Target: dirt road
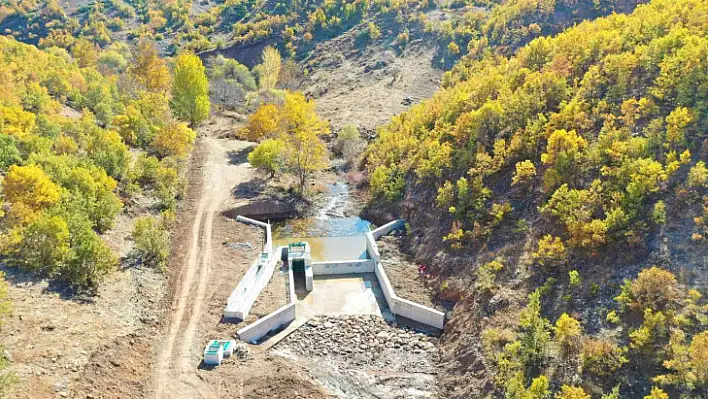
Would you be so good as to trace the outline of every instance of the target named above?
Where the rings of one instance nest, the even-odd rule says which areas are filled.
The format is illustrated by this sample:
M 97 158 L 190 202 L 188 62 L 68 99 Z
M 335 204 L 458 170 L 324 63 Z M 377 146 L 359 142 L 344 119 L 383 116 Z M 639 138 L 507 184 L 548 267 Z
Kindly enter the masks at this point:
M 252 179 L 253 170 L 245 159 L 245 149 L 253 144 L 247 142 L 219 139 L 208 136 L 202 139 L 207 152 L 207 157 L 202 174 L 204 182 L 191 231 L 188 255 L 179 274 L 172 303 L 172 317 L 155 366 L 154 387 L 154 398 L 199 397 L 198 393 L 193 391 L 197 385 L 189 381 L 197 377 L 189 371 L 197 367 L 190 363 L 190 349 L 194 346 L 195 332 L 201 316 L 207 285 L 212 268 L 211 264 L 212 234 L 215 215 L 221 211 L 230 198 L 233 186 Z

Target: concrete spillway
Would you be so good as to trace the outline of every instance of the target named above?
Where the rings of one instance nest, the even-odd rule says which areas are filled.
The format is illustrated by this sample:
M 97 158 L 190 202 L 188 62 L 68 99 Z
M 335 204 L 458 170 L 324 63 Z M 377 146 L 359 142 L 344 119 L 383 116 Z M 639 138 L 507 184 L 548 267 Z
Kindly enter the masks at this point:
M 293 322 L 297 317 L 301 320 L 318 314 L 376 314 L 382 310 L 377 304 L 382 302 L 386 304 L 391 314 L 398 315 L 440 329 L 444 326 L 445 314 L 438 311 L 397 296 L 380 262 L 380 256 L 376 240 L 391 231 L 403 227 L 405 222 L 397 220 L 366 233 L 361 239 L 357 237 L 345 237 L 344 240 L 349 240 L 354 248 L 358 248 L 362 244 L 363 249 L 354 249 L 351 253 L 356 258 L 339 260 L 326 259 L 310 263 L 304 274 L 306 292 L 312 292 L 299 299 L 295 291 L 296 279 L 291 264 L 289 268 L 290 303 L 250 325 L 238 331 L 239 338 L 249 342 L 255 342 L 270 332 Z M 267 246 L 271 249 L 268 265 L 259 269 L 255 262 L 257 272 L 252 276 L 250 268 L 230 298 L 224 313 L 246 315 L 255 299 L 272 275 L 275 264 L 279 258 L 282 246 L 272 252 L 273 244 L 267 239 Z M 327 287 L 327 280 L 336 281 L 337 287 Z M 239 221 L 253 223 L 250 219 L 240 217 Z M 270 224 L 258 222 L 265 226 L 266 230 L 270 232 Z M 351 286 L 345 290 L 345 283 Z

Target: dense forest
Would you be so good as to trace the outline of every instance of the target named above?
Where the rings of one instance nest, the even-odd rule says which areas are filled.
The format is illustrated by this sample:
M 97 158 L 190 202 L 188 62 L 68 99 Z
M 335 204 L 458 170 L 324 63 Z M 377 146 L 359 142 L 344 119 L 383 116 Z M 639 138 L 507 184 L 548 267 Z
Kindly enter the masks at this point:
M 707 83 L 708 6 L 705 2 L 657 0 L 626 15 L 616 15 L 582 23 L 555 36 L 537 38 L 509 57 L 493 53 L 467 57 L 445 76 L 443 88 L 431 99 L 411 109 L 380 129 L 380 137 L 367 151 L 367 166 L 374 200 L 398 204 L 417 204 L 446 221 L 443 241 L 452 253 L 481 254 L 499 247 L 499 241 L 530 238 L 528 277 L 532 291 L 515 324 L 504 328 L 490 327 L 479 332 L 487 367 L 494 375 L 492 397 L 541 398 L 558 389 L 558 398 L 582 398 L 598 395 L 657 398 L 702 396 L 708 388 L 705 339 L 708 307 L 700 292 L 678 282 L 675 274 L 663 267 L 647 267 L 618 287 L 584 284 L 583 277 L 598 272 L 609 278 L 638 262 L 658 237 L 678 223 L 690 236 L 688 252 L 695 254 L 698 266 L 705 261 L 708 170 L 706 166 Z M 511 278 L 506 271 L 526 259 L 499 255 L 473 267 L 477 274 L 470 294 L 487 301 Z M 615 296 L 614 302 L 603 309 L 578 309 L 577 302 L 590 308 L 600 293 Z M 440 273 L 450 275 L 452 267 L 441 265 Z

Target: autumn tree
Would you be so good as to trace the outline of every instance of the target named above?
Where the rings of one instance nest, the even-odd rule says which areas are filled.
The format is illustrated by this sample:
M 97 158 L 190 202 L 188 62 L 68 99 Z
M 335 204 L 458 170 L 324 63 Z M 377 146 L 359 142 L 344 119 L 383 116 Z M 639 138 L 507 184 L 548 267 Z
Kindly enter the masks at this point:
M 270 178 L 272 178 L 283 169 L 284 165 L 285 145 L 280 139 L 267 139 L 262 142 L 252 151 L 248 155 L 248 161 L 253 166 L 268 173 Z
M 661 389 L 657 387 L 652 387 L 650 394 L 646 396 L 644 396 L 644 399 L 670 399 L 669 395 L 666 393 Z
M 4 253 L 10 265 L 46 275 L 53 275 L 70 257 L 70 231 L 66 220 L 58 216 L 43 214 L 33 220 L 26 226 L 15 226 L 9 233 L 4 244 Z
M 585 391 L 582 387 L 578 387 L 563 385 L 560 392 L 556 393 L 554 399 L 591 399 L 591 396 L 585 392 Z
M 172 85 L 172 96 L 171 105 L 176 117 L 182 120 L 189 122 L 191 126 L 195 126 L 207 118 L 210 110 L 209 91 L 209 84 L 206 74 L 206 70 L 200 58 L 194 54 L 188 53 L 181 53 L 176 57 Z
M 679 389 L 690 391 L 707 387 L 708 385 L 708 331 L 704 331 L 694 336 L 689 344 L 686 344 L 686 337 L 684 332 L 680 329 L 676 329 L 672 332 L 668 347 L 671 358 L 663 362 L 664 367 L 669 370 L 672 370 L 672 374 L 660 375 L 654 378 L 654 382 L 663 385 L 675 386 Z
M 172 155 L 181 157 L 187 156 L 196 137 L 196 133 L 184 123 L 174 121 L 167 124 L 157 131 L 152 145 L 156 152 L 162 156 L 168 156 Z
M 515 173 L 512 179 L 512 185 L 525 185 L 529 184 L 532 179 L 536 176 L 536 169 L 532 161 L 527 160 L 520 162 L 516 163 L 515 168 Z
M 259 87 L 263 90 L 270 90 L 275 89 L 276 85 L 277 85 L 281 70 L 281 56 L 278 50 L 272 46 L 268 46 L 263 51 L 261 64 L 260 64 L 254 68 L 259 78 Z
M 633 280 L 626 280 L 622 288 L 621 294 L 615 298 L 622 306 L 627 306 L 631 309 L 642 311 L 646 309 L 650 309 L 658 311 L 670 310 L 678 308 L 683 298 L 683 294 L 680 290 L 675 275 L 669 271 L 654 266 L 640 272 L 637 278 Z
M 281 131 L 281 112 L 279 107 L 273 104 L 263 104 L 249 117 L 248 124 L 242 129 L 249 141 L 259 141 L 268 138 L 276 137 Z
M 5 178 L 2 182 L 3 190 L 6 201 L 10 202 L 13 214 L 22 220 L 30 216 L 44 208 L 57 202 L 60 197 L 60 189 L 39 166 L 33 165 L 22 166 L 11 165 Z
M 580 339 L 582 331 L 579 321 L 571 317 L 567 314 L 563 313 L 556 322 L 554 330 L 556 342 L 559 344 L 563 352 L 564 358 L 569 359 L 579 349 Z
M 558 237 L 554 237 L 550 235 L 546 235 L 540 241 L 539 239 L 537 250 L 533 254 L 534 257 L 541 266 L 549 270 L 559 267 L 564 263 L 567 255 L 565 246 L 562 240 Z
M 169 68 L 166 61 L 159 56 L 157 49 L 152 42 L 145 40 L 141 40 L 138 45 L 135 52 L 133 63 L 130 69 L 130 73 L 139 84 L 146 89 L 153 92 L 166 93 L 169 91 L 171 83 L 171 77 Z
M 80 67 L 84 68 L 96 65 L 98 59 L 99 51 L 98 47 L 94 44 L 84 39 L 77 39 L 74 43 L 71 49 L 72 56 L 76 60 Z
M 304 190 L 308 178 L 312 172 L 323 169 L 328 163 L 327 149 L 317 136 L 327 134 L 331 131 L 326 123 L 316 114 L 314 101 L 307 101 L 302 93 L 286 93 L 283 109 L 283 116 L 285 132 L 282 136 L 287 152 L 287 165 L 298 178 L 300 190 Z

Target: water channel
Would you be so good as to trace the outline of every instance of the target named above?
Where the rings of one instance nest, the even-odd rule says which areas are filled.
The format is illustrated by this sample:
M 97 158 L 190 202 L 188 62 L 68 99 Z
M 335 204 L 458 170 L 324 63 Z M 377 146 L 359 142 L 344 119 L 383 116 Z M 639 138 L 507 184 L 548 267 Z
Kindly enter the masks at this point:
M 367 259 L 365 234 L 371 229 L 371 223 L 358 217 L 347 217 L 344 211 L 351 200 L 348 183 L 338 182 L 327 186 L 328 191 L 326 202 L 316 213 L 314 217 L 294 219 L 290 219 L 277 224 L 274 230 L 274 243 L 275 247 L 298 241 L 306 241 L 310 244 L 312 261 Z

